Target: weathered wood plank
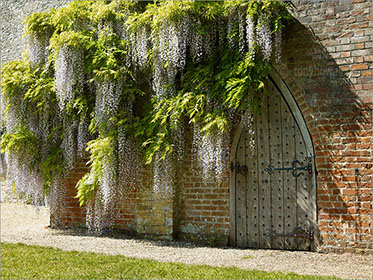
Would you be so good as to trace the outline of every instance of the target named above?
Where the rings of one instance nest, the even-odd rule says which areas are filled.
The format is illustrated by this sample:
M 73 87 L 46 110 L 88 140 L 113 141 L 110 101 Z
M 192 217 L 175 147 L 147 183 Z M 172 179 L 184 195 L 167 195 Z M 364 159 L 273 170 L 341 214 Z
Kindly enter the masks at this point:
M 248 135 L 246 144 L 248 156 L 247 157 L 248 170 L 247 179 L 248 184 L 247 201 L 247 243 L 248 247 L 253 248 L 259 248 L 259 241 L 258 243 L 259 236 L 259 221 L 258 188 L 258 171 L 257 164 L 258 166 L 257 157 L 257 144 L 258 146 L 257 135 L 256 118 L 255 115 L 252 123 L 248 130 Z
M 272 92 L 269 97 L 271 106 L 269 112 L 269 133 L 271 137 L 270 146 L 270 164 L 275 167 L 284 167 L 282 152 L 282 132 L 281 99 L 282 99 L 281 95 L 271 82 L 268 89 Z M 271 192 L 271 219 L 272 227 L 271 229 L 277 233 L 284 233 L 282 201 L 283 203 L 283 171 L 276 171 L 270 176 Z M 272 242 L 272 248 L 279 249 L 284 249 L 284 237 L 276 237 Z
M 237 246 L 236 237 L 236 204 L 236 174 L 233 169 L 232 171 L 230 168 L 230 184 L 229 188 L 230 198 L 230 245 L 233 246 Z M 237 151 L 238 143 L 239 142 L 242 131 L 242 124 L 240 123 L 237 127 L 235 132 L 235 136 L 233 140 L 231 152 L 232 157 L 230 162 L 234 163 L 235 161 Z
M 292 115 L 299 127 L 302 134 L 305 139 L 305 144 L 310 155 L 314 157 L 314 153 L 312 139 L 307 127 L 300 109 L 295 101 L 293 96 L 289 89 L 274 68 L 270 68 L 270 79 L 272 79 L 280 91 L 289 108 Z
M 283 233 L 290 233 L 295 228 L 297 224 L 296 208 L 296 184 L 295 177 L 292 176 L 291 171 L 283 171 L 283 180 L 284 184 L 283 191 L 283 210 L 284 222 Z M 282 111 L 282 121 L 283 133 L 282 131 L 283 141 L 282 151 L 283 157 L 283 163 L 286 167 L 291 166 L 292 162 L 295 158 L 295 122 L 293 116 L 292 116 L 288 107 L 284 100 L 281 101 Z M 284 241 L 284 248 L 293 250 L 297 248 L 293 238 L 286 237 Z
M 310 198 L 309 175 L 307 171 L 302 171 L 303 174 L 296 178 L 297 192 L 297 226 L 305 230 L 310 230 L 310 225 L 309 214 L 311 209 L 310 206 Z M 308 163 L 306 147 L 301 133 L 297 125 L 295 129 L 296 141 L 295 150 L 297 161 L 301 162 L 302 166 Z M 302 239 L 303 242 L 298 246 L 298 250 L 307 250 L 310 245 L 308 239 Z
M 247 214 L 246 212 L 247 210 L 246 200 L 247 196 L 246 187 L 246 174 L 242 174 L 235 169 L 236 187 L 236 242 L 238 247 L 242 248 L 246 248 L 246 234 L 247 222 L 246 218 Z M 245 128 L 243 128 L 237 148 L 235 160 L 235 164 L 244 165 L 246 161 L 245 157 L 246 153 L 245 140 Z
M 264 170 L 268 165 L 270 161 L 269 146 L 271 139 L 269 134 L 268 125 L 268 113 L 270 109 L 268 102 L 268 96 L 265 94 L 262 99 L 261 112 L 257 115 L 258 151 L 258 169 L 259 173 L 258 188 L 259 210 L 260 215 L 259 218 L 260 222 L 259 229 L 259 242 L 260 248 L 271 248 L 271 241 L 270 237 L 266 235 L 271 228 L 271 217 L 270 219 L 271 211 L 271 198 L 270 179 L 270 175 L 266 172 Z

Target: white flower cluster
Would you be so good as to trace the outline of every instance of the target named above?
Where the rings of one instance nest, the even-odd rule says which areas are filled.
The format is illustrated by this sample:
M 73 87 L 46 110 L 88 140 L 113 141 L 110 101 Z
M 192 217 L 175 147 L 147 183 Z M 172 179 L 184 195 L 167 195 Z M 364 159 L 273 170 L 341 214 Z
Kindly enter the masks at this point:
M 72 48 L 63 45 L 59 50 L 58 55 L 56 60 L 55 71 L 55 75 L 56 93 L 58 97 L 59 107 L 61 112 L 64 112 L 66 106 L 73 98 L 75 94 L 79 94 L 83 88 L 84 80 L 84 56 L 82 51 Z
M 253 57 L 254 54 L 254 47 L 256 43 L 255 42 L 256 38 L 255 37 L 255 26 L 252 17 L 248 16 L 246 19 L 246 42 L 248 47 L 248 51 L 250 52 Z
M 276 63 L 279 63 L 281 59 L 282 43 L 282 33 L 278 31 L 274 33 L 274 41 L 275 55 L 275 59 Z
M 103 162 L 103 176 L 99 183 L 98 192 L 94 203 L 87 208 L 87 227 L 92 231 L 98 233 L 102 233 L 103 229 L 111 226 L 112 218 L 116 209 L 117 201 L 126 195 L 123 186 L 131 186 L 133 189 L 140 179 L 141 163 L 139 150 L 133 138 L 129 136 L 124 127 L 119 127 L 118 134 L 118 143 L 114 144 L 115 151 L 113 156 L 104 157 Z M 96 125 L 99 127 L 106 121 L 115 116 L 118 112 L 120 99 L 122 94 L 125 80 L 120 79 L 107 79 L 101 80 L 96 83 L 96 96 L 95 113 Z M 137 49 L 132 51 L 133 56 L 129 63 L 141 63 L 141 67 L 145 67 L 147 56 L 147 43 L 135 41 L 131 42 Z M 126 117 L 129 119 L 133 118 L 133 112 L 132 110 L 133 102 L 128 100 L 126 112 Z M 137 39 L 146 39 L 145 29 L 143 33 L 134 37 Z M 126 31 L 120 36 L 127 36 Z
M 175 182 L 176 171 L 175 166 L 175 162 L 171 156 L 166 157 L 164 160 L 159 160 L 159 156 L 160 155 L 156 154 L 153 163 L 153 193 L 156 194 L 164 196 L 162 197 L 167 197 L 173 194 Z
M 1 163 L 7 165 L 2 167 L 2 172 L 6 172 L 6 184 L 11 188 L 13 188 L 18 197 L 26 201 L 35 205 L 41 205 L 45 203 L 44 198 L 43 186 L 44 186 L 40 173 L 35 170 L 31 170 L 28 164 L 32 161 L 31 156 L 26 153 L 13 151 L 12 153 L 6 155 L 8 160 Z M 31 129 L 36 133 L 40 132 L 37 126 L 38 120 L 35 115 L 31 113 L 22 95 L 11 96 L 12 101 L 6 100 L 2 94 L 1 104 L 2 110 L 1 121 L 4 121 L 4 125 L 7 133 L 14 133 L 18 125 L 23 122 L 30 125 Z M 8 108 L 6 112 L 4 108 Z
M 45 203 L 44 196 L 44 191 L 43 189 L 44 183 L 40 173 L 34 170 L 30 170 L 28 163 L 30 159 L 24 154 L 20 154 L 10 153 L 8 157 L 7 176 L 6 174 L 7 182 L 8 186 L 14 186 L 16 192 L 18 196 L 27 202 L 36 205 L 42 205 Z
M 119 197 L 124 197 L 127 190 L 133 190 L 141 184 L 142 175 L 141 154 L 138 146 L 134 137 L 129 135 L 124 127 L 120 127 L 118 133 L 118 171 L 118 181 L 126 187 L 126 189 L 123 188 L 119 188 L 120 193 Z
M 99 191 L 103 206 L 106 211 L 115 199 L 115 194 L 117 186 L 117 176 L 116 176 L 118 164 L 115 158 L 109 157 L 108 155 L 103 157 L 102 177 L 99 183 Z
M 18 106 L 10 106 L 9 109 L 4 117 L 5 125 L 7 132 L 8 133 L 12 133 L 19 123 L 21 118 L 21 113 Z M 4 105 L 5 109 L 8 105 L 8 101 L 7 103 L 5 99 L 3 100 L 5 107 Z
M 259 20 L 256 32 L 256 36 L 257 44 L 259 44 L 260 48 L 265 59 L 268 60 L 270 59 L 272 52 L 272 38 L 271 31 L 268 20 L 268 16 L 266 15 L 260 15 Z
M 234 33 L 233 35 L 234 27 L 234 26 L 237 21 L 237 14 L 235 13 L 231 13 L 228 18 L 227 23 L 227 34 L 228 40 L 230 44 L 230 46 L 234 47 L 235 46 Z
M 238 39 L 239 45 L 239 50 L 241 54 L 245 53 L 246 51 L 246 46 L 245 29 L 246 22 L 245 18 L 247 18 L 247 17 L 245 13 L 239 10 L 238 13 L 238 33 L 239 41 Z
M 201 130 L 200 126 L 195 125 L 193 129 L 192 154 L 192 158 L 193 164 L 197 165 L 197 170 L 201 170 L 202 179 L 206 182 L 214 178 L 215 178 L 219 181 L 224 177 L 225 167 L 225 162 L 228 156 L 229 132 L 224 134 L 219 132 L 215 134 L 210 133 L 209 135 L 205 135 Z
M 104 121 L 108 120 L 116 114 L 117 115 L 120 98 L 122 92 L 123 80 L 105 80 L 97 82 L 96 100 L 95 109 L 95 113 L 96 123 L 99 127 Z
M 175 148 L 176 156 L 176 158 L 178 162 L 182 162 L 184 158 L 185 152 L 185 127 L 183 122 L 181 120 L 178 124 L 177 128 L 171 131 L 171 136 L 173 144 Z
M 59 117 L 52 117 L 48 114 L 49 106 L 48 100 L 44 100 L 42 110 L 39 116 L 34 113 L 35 108 L 31 107 L 21 95 L 12 96 L 11 100 L 5 100 L 4 95 L 1 95 L 2 106 L 9 108 L 5 111 L 1 117 L 5 124 L 6 132 L 10 134 L 16 132 L 16 128 L 21 124 L 25 124 L 37 137 L 39 141 L 38 144 L 41 154 L 41 159 L 44 160 L 56 138 L 59 135 L 55 135 L 50 139 L 49 137 L 52 129 L 58 126 Z M 31 156 L 25 152 L 22 153 L 13 151 L 9 156 L 9 160 L 6 167 L 7 171 L 6 177 L 8 185 L 13 187 L 18 197 L 28 202 L 38 205 L 45 203 L 44 182 L 39 171 L 30 169 L 30 163 L 33 160 Z
M 191 57 L 195 63 L 202 59 L 211 56 L 215 47 L 227 39 L 234 48 L 237 43 L 241 54 L 254 50 L 257 45 L 266 61 L 271 58 L 273 49 L 275 49 L 275 58 L 279 62 L 281 50 L 281 36 L 279 32 L 272 33 L 267 13 L 259 14 L 256 19 L 247 15 L 245 11 L 237 9 L 230 13 L 226 22 L 221 21 L 214 25 L 201 27 L 201 23 L 188 16 L 184 16 L 176 22 L 164 20 L 156 34 L 152 34 L 149 28 L 144 26 L 133 32 L 128 30 L 123 23 L 103 23 L 98 29 L 98 35 L 103 36 L 108 32 L 115 32 L 124 40 L 128 40 L 128 53 L 126 65 L 140 72 L 148 68 L 149 54 L 152 53 L 152 88 L 155 96 L 161 99 L 176 95 L 176 75 L 185 69 L 187 58 Z M 59 49 L 55 65 L 55 83 L 60 115 L 52 122 L 46 111 L 39 119 L 27 118 L 30 128 L 39 135 L 42 142 L 44 159 L 50 146 L 49 134 L 59 123 L 63 123 L 64 133 L 62 144 L 66 170 L 72 170 L 77 157 L 84 157 L 84 152 L 89 140 L 89 120 L 87 116 L 75 121 L 69 120 L 65 113 L 66 106 L 82 92 L 85 83 L 84 64 L 84 55 L 82 51 L 64 45 Z M 90 231 L 100 232 L 111 223 L 116 201 L 127 194 L 120 186 L 125 185 L 133 188 L 141 183 L 141 154 L 135 139 L 128 133 L 124 127 L 120 127 L 118 133 L 118 141 L 115 145 L 115 155 L 103 159 L 103 175 L 96 194 L 96 199 L 87 206 L 87 226 Z M 207 181 L 213 178 L 222 179 L 224 175 L 228 151 L 229 132 L 205 135 L 198 124 L 193 126 L 192 158 L 201 172 L 203 180 Z M 171 136 L 177 153 L 176 157 L 168 156 L 164 161 L 159 161 L 159 154 L 155 155 L 153 163 L 153 190 L 155 194 L 172 194 L 176 176 L 176 161 L 183 161 L 185 140 L 183 123 L 179 122 L 178 129 L 173 131 Z M 10 183 L 15 183 L 19 192 L 36 203 L 43 203 L 43 182 L 39 174 L 26 168 L 26 159 L 20 155 L 14 155 L 9 158 L 8 179 Z M 96 90 L 95 119 L 98 127 L 118 113 L 120 100 L 123 90 L 125 81 L 119 78 L 99 80 L 91 90 Z M 29 57 L 33 65 L 47 62 L 49 40 L 38 41 L 35 36 L 29 36 Z M 62 178 L 56 178 L 52 183 L 51 206 L 56 215 L 60 215 L 66 190 Z M 8 134 L 14 130 L 20 119 L 24 119 L 27 111 L 23 100 L 19 100 L 19 109 L 12 109 L 7 113 L 6 124 Z M 250 129 L 249 134 L 254 135 L 252 115 L 249 110 L 243 114 L 244 125 Z M 133 118 L 132 101 L 128 101 L 127 118 Z M 7 104 L 1 99 L 1 114 Z M 250 146 L 255 147 L 254 136 L 250 140 Z M 231 111 L 230 120 L 234 119 L 235 112 Z M 51 140 L 57 142 L 58 134 Z M 208 104 L 210 110 L 215 104 Z
M 188 15 L 176 22 L 171 22 L 167 21 L 163 22 L 156 36 L 153 37 L 152 45 L 153 57 L 153 90 L 156 96 L 160 98 L 164 96 L 174 95 L 176 93 L 174 85 L 177 72 L 185 68 L 187 56 L 192 57 L 194 61 L 199 61 L 204 57 L 210 56 L 215 45 L 217 29 L 217 27 L 209 27 L 203 36 L 201 31 L 195 28 L 198 23 L 193 21 Z
M 52 213 L 54 222 L 56 226 L 63 226 L 59 223 L 61 223 L 62 214 L 64 211 L 66 205 L 67 191 L 64 179 L 61 177 L 57 177 L 52 180 L 50 188 L 49 205 L 50 203 L 50 212 Z
M 129 53 L 128 57 L 129 59 L 127 63 L 128 67 L 133 65 L 137 68 L 142 70 L 142 69 L 146 68 L 148 59 L 148 51 L 150 47 L 150 33 L 146 27 L 142 27 L 134 33 L 130 33 L 130 34 L 123 32 L 124 36 L 129 42 Z
M 39 133 L 41 138 L 42 146 L 43 147 L 41 151 L 42 155 L 42 159 L 46 159 L 45 158 L 49 150 L 50 144 L 50 142 L 48 138 L 51 131 L 51 121 L 48 115 L 48 110 L 43 110 L 43 111 L 40 116 L 39 121 L 39 128 L 40 132 Z
M 103 161 L 103 176 L 99 183 L 99 187 L 95 195 L 95 200 L 87 202 L 86 221 L 86 225 L 89 232 L 101 235 L 103 234 L 105 229 L 110 229 L 113 225 L 113 219 L 117 210 L 118 195 L 119 191 L 118 189 L 117 178 L 116 171 L 117 173 L 117 162 L 111 158 L 105 157 Z M 93 183 L 93 177 L 92 180 Z
M 92 233 L 102 234 L 105 226 L 104 224 L 105 216 L 103 207 L 102 203 L 99 199 L 95 198 L 97 199 L 93 202 L 91 201 L 87 203 L 86 210 L 86 226 L 89 232 Z
M 227 28 L 227 34 L 229 42 L 234 47 L 236 43 L 235 38 L 237 35 L 240 53 L 245 54 L 248 50 L 253 57 L 254 53 L 253 51 L 255 46 L 258 46 L 265 60 L 270 60 L 273 50 L 275 51 L 275 56 L 277 63 L 280 59 L 281 53 L 281 32 L 277 31 L 273 33 L 270 27 L 269 20 L 269 14 L 264 12 L 260 14 L 255 22 L 253 16 L 247 15 L 245 11 L 238 9 L 231 12 L 228 17 Z M 238 22 L 238 30 L 235 32 L 235 26 Z
M 112 159 L 106 158 L 104 159 L 103 168 L 103 177 L 99 184 L 98 190 L 94 193 L 95 199 L 87 201 L 86 206 L 86 226 L 89 232 L 94 234 L 98 234 L 100 235 L 104 233 L 104 229 L 110 228 L 111 224 L 112 226 L 113 219 L 117 205 L 117 188 L 116 177 L 114 173 L 116 172 L 116 167 L 112 166 Z M 91 173 L 87 183 L 93 183 L 93 176 Z
M 77 156 L 80 158 L 84 158 L 85 156 L 85 152 L 89 138 L 89 119 L 86 117 L 81 117 L 81 118 L 78 125 L 77 138 Z
M 256 129 L 254 126 L 255 124 L 254 119 L 254 115 L 249 107 L 242 115 L 242 123 L 243 127 L 247 130 L 248 144 L 250 151 L 254 151 L 255 149 L 256 142 L 255 141 L 255 133 Z
M 48 47 L 49 45 L 49 40 L 47 39 L 42 40 L 38 39 L 36 35 L 29 35 L 28 38 L 28 55 L 29 59 L 33 65 L 43 64 L 47 61 L 49 53 Z
M 78 125 L 76 121 L 71 122 L 66 118 L 65 117 L 63 126 L 64 130 L 64 133 L 61 147 L 63 151 L 64 159 L 65 166 L 66 170 L 70 171 L 73 170 L 76 159 L 76 140 L 75 136 L 77 125 Z

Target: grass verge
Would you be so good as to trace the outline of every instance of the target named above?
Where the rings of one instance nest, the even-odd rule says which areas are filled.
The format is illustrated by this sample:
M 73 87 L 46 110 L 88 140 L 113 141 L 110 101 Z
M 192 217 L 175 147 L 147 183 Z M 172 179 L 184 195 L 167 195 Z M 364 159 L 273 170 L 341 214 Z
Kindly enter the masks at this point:
M 323 278 L 315 276 L 303 275 L 292 273 L 267 272 L 252 270 L 246 270 L 233 267 L 215 267 L 204 265 L 189 265 L 177 263 L 165 263 L 147 259 L 128 258 L 123 256 L 113 256 L 101 254 L 71 251 L 63 251 L 58 249 L 20 244 L 1 243 L 1 279 L 337 279 L 335 278 Z

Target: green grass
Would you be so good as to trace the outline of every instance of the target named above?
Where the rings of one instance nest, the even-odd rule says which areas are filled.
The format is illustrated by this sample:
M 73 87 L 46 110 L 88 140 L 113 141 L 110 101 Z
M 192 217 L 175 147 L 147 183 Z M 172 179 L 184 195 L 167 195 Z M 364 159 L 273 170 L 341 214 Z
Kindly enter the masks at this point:
M 164 263 L 152 260 L 144 259 L 129 258 L 121 256 L 111 256 L 102 254 L 78 252 L 74 251 L 64 251 L 57 249 L 35 246 L 30 246 L 22 244 L 15 244 L 1 243 L 1 279 L 323 279 L 313 276 L 300 275 L 292 273 L 269 273 L 261 271 L 247 270 L 231 267 L 225 268 L 202 265 L 189 265 L 177 263 Z
M 249 255 L 243 257 L 240 259 L 250 259 L 255 258 L 253 256 Z

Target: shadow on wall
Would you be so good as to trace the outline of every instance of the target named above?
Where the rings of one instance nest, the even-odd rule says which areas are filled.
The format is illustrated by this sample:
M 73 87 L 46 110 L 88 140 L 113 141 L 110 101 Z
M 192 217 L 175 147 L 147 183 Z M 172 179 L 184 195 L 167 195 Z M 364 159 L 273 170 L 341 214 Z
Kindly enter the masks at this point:
M 324 248 L 342 249 L 347 248 L 372 249 L 372 166 L 371 161 L 372 101 L 363 85 L 370 83 L 370 78 L 363 73 L 357 65 L 352 64 L 358 61 L 362 61 L 364 52 L 345 52 L 340 44 L 346 36 L 351 36 L 352 31 L 333 37 L 331 33 L 316 37 L 313 31 L 296 21 L 285 31 L 284 37 L 282 62 L 274 67 L 291 90 L 304 116 L 314 144 L 316 168 L 318 172 L 317 179 L 317 200 L 319 235 L 320 246 Z

